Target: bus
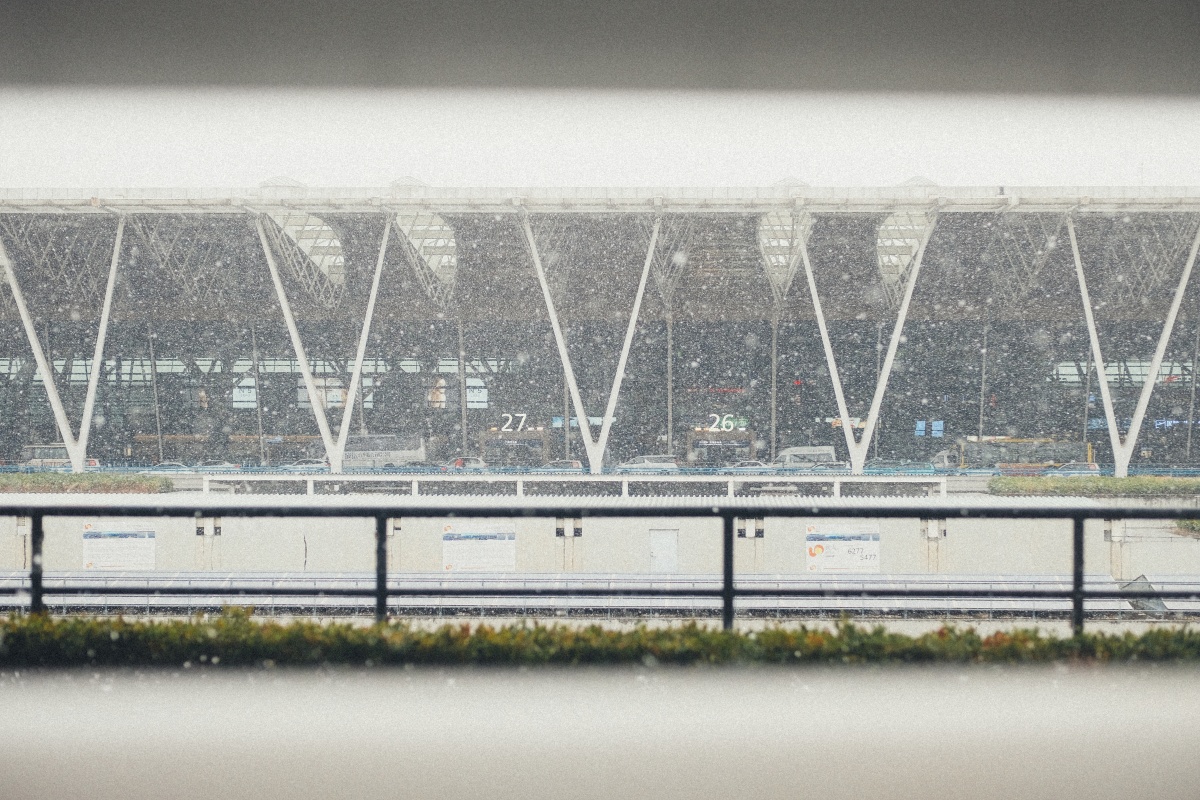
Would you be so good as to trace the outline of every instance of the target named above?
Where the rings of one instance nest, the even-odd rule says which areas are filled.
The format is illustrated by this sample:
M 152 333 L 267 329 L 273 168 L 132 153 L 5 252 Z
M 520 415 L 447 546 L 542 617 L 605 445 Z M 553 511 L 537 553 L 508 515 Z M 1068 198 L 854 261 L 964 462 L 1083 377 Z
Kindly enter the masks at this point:
M 373 434 L 375 435 L 351 435 L 347 439 L 343 460 L 343 469 L 380 469 L 403 466 L 415 462 L 424 462 L 426 458 L 426 445 L 423 438 L 416 434 L 402 435 Z
M 1093 462 L 1093 453 L 1091 445 L 1080 442 L 1071 442 L 1045 438 L 1024 438 L 1000 436 L 971 436 L 957 441 L 952 448 L 939 452 L 932 460 L 939 469 L 999 468 L 1003 471 L 1020 471 L 1019 465 L 1040 466 L 1057 466 L 1071 462 Z
M 65 443 L 43 444 L 25 445 L 22 449 L 21 462 L 22 466 L 33 468 L 57 468 L 70 467 L 71 463 Z M 85 466 L 94 467 L 100 466 L 98 460 L 94 458 L 85 459 Z

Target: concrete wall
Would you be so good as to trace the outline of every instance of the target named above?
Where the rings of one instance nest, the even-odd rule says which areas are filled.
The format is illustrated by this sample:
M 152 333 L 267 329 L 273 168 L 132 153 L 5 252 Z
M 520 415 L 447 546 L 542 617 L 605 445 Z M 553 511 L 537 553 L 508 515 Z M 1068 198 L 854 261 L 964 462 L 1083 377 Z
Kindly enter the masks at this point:
M 83 525 L 89 521 L 102 530 L 154 530 L 156 535 L 156 570 L 166 572 L 371 572 L 374 568 L 373 522 L 366 520 L 259 520 L 227 518 L 221 521 L 221 536 L 214 535 L 213 520 L 201 520 L 206 534 L 197 536 L 195 520 L 124 519 L 94 520 L 47 519 L 44 564 L 48 571 L 76 571 L 83 568 Z M 879 521 L 881 574 L 1027 575 L 1066 574 L 1071 570 L 1071 523 L 1063 521 L 948 520 L 944 525 L 904 519 Z M 554 519 L 515 519 L 511 523 L 516 534 L 516 571 L 530 573 L 646 573 L 652 571 L 651 530 L 678 531 L 673 571 L 684 575 L 721 572 L 720 520 L 635 519 L 586 519 L 581 536 L 556 536 Z M 1095 523 L 1087 524 L 1085 552 L 1089 573 L 1109 572 L 1114 578 L 1127 580 L 1141 575 L 1200 575 L 1200 539 L 1175 532 L 1172 523 Z M 735 569 L 744 574 L 805 575 L 805 526 L 813 520 L 767 518 L 762 537 L 736 540 Z M 405 519 L 389 537 L 389 570 L 397 572 L 441 572 L 443 519 Z M 0 570 L 28 570 L 28 527 L 11 517 L 0 519 Z

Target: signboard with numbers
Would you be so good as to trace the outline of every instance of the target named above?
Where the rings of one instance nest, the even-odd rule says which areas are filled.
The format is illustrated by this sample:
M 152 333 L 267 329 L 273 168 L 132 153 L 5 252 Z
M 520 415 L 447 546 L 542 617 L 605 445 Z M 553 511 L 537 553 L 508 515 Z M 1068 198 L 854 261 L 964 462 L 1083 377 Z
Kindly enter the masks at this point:
M 805 550 L 806 571 L 816 573 L 878 573 L 880 569 L 880 537 L 878 523 L 858 522 L 824 523 L 817 522 L 806 525 Z

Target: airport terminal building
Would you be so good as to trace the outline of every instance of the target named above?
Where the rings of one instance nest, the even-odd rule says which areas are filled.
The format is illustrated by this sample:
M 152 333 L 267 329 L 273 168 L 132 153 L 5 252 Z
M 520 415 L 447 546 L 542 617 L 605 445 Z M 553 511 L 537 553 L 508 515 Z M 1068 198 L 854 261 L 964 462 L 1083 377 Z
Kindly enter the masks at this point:
M 1200 288 L 1192 276 L 1200 235 L 1200 188 L 938 187 L 918 181 L 891 188 L 819 188 L 790 184 L 758 189 L 442 189 L 406 182 L 379 189 L 309 188 L 279 180 L 252 190 L 0 190 L 0 460 L 19 464 L 30 445 L 66 443 L 72 462 L 117 465 L 212 461 L 256 465 L 323 457 L 339 470 L 347 441 L 367 434 L 418 440 L 431 462 L 462 455 L 517 468 L 569 457 L 596 471 L 637 455 L 663 453 L 696 467 L 772 456 L 789 445 L 829 445 L 858 472 L 869 458 L 924 460 L 966 438 L 1040 439 L 1068 443 L 1117 469 L 1197 464 L 1195 363 L 1200 342 Z

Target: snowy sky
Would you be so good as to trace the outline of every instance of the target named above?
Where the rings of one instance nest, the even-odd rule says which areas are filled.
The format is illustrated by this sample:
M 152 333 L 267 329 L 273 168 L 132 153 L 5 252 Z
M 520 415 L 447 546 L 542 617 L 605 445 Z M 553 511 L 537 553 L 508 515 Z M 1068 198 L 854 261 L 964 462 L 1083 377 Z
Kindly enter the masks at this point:
M 1159 98 L 687 93 L 672 92 L 448 91 L 0 89 L 0 187 L 252 186 L 281 175 L 311 186 L 382 186 L 407 175 L 434 186 L 768 186 L 790 177 L 812 185 L 887 186 L 921 175 L 941 185 L 1200 185 L 1200 100 Z

